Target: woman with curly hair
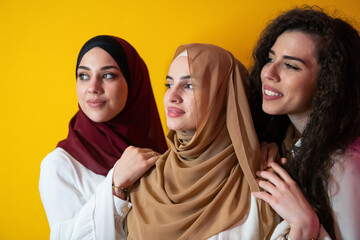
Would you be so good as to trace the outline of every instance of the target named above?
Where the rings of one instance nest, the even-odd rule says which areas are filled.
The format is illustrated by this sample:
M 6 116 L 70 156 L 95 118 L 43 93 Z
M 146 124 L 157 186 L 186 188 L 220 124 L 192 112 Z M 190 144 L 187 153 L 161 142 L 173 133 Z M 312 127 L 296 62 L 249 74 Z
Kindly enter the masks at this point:
M 282 152 L 285 158 L 281 159 L 282 166 L 276 163 L 268 163 L 274 172 L 260 171 L 256 173 L 262 179 L 257 183 L 266 191 L 254 193 L 255 197 L 262 199 L 269 203 L 284 220 L 275 230 L 274 239 L 281 228 L 288 229 L 279 235 L 293 240 L 314 238 L 325 239 L 360 239 L 360 208 L 359 204 L 360 196 L 360 118 L 360 37 L 358 32 L 348 23 L 340 19 L 331 17 L 318 8 L 304 7 L 288 11 L 276 18 L 263 32 L 253 53 L 254 64 L 251 70 L 251 88 L 255 97 L 252 103 L 261 105 L 264 112 L 262 117 L 253 117 L 262 120 L 263 128 L 268 135 L 258 136 L 263 139 L 282 141 Z

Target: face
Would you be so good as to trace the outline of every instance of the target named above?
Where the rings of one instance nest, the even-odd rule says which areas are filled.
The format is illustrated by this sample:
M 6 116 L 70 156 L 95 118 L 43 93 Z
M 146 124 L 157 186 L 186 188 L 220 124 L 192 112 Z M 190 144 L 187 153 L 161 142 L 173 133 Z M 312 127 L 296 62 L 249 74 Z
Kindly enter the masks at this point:
M 167 78 L 166 77 L 167 83 L 167 90 L 164 97 L 164 102 L 165 110 L 167 118 L 167 124 L 168 128 L 174 130 L 187 131 L 191 131 L 196 130 L 196 120 L 197 113 L 195 105 L 195 101 L 193 87 L 189 69 L 188 60 L 187 56 L 179 56 L 174 59 L 170 66 Z
M 105 122 L 110 120 L 122 111 L 126 103 L 128 92 L 128 87 L 125 79 L 119 67 L 113 58 L 103 49 L 96 47 L 87 52 L 83 57 L 79 65 L 77 72 L 77 76 L 76 87 L 79 105 L 85 114 L 94 122 Z
M 317 78 L 320 68 L 317 59 L 317 53 L 316 44 L 318 40 L 316 36 L 296 31 L 285 32 L 279 36 L 269 52 L 267 64 L 265 64 L 261 72 L 262 87 L 263 95 L 263 110 L 267 113 L 273 115 L 279 115 L 286 114 L 290 117 L 299 117 L 305 119 L 312 110 L 311 102 L 315 91 Z

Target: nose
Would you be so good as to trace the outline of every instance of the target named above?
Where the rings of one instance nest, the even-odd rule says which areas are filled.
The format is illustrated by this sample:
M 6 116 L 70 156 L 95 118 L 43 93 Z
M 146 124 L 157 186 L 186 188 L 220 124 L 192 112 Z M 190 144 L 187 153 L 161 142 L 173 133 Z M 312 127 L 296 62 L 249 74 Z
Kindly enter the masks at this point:
M 102 81 L 100 77 L 96 77 L 92 78 L 89 82 L 88 91 L 88 93 L 95 94 L 102 94 L 103 92 L 102 85 Z
M 270 80 L 275 82 L 279 82 L 280 80 L 280 78 L 278 72 L 278 67 L 276 63 L 269 63 L 265 65 L 264 65 L 262 70 L 261 73 L 261 74 L 265 79 Z
M 181 91 L 180 93 L 181 89 L 177 86 L 173 86 L 173 87 L 168 89 L 166 93 L 167 95 L 167 100 L 172 103 L 181 103 L 183 100 L 181 96 Z

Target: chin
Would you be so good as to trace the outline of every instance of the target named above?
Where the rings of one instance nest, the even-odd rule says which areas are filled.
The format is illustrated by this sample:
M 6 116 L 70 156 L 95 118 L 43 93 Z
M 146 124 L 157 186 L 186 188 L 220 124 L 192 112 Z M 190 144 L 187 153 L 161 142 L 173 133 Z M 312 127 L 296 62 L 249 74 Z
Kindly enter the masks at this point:
M 169 130 L 180 131 L 185 131 L 182 126 L 180 126 L 176 124 L 167 123 L 167 126 Z
M 168 124 L 167 126 L 169 130 L 180 131 L 182 131 L 181 128 L 171 125 Z
M 92 115 L 88 115 L 86 114 L 88 118 L 94 122 L 99 123 L 105 122 L 110 120 L 113 119 L 106 116 Z
M 196 129 L 196 127 L 194 126 L 190 126 L 190 124 L 186 125 L 184 125 L 183 121 L 176 121 L 178 122 L 172 121 L 167 121 L 167 125 L 168 129 L 178 131 L 195 131 Z
M 272 108 L 264 106 L 262 108 L 264 112 L 270 115 L 280 115 L 285 114 L 283 113 L 277 109 L 276 108 Z

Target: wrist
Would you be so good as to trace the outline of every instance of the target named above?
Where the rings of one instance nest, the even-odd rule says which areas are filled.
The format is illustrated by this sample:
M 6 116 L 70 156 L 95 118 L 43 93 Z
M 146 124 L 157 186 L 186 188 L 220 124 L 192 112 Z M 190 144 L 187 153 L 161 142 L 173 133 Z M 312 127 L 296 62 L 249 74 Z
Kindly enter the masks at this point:
M 315 221 L 310 225 L 303 224 L 298 226 L 302 226 L 300 227 L 295 227 L 291 226 L 289 234 L 285 237 L 290 240 L 301 240 L 305 239 L 310 240 L 315 240 L 318 238 L 320 230 L 320 225 L 318 219 L 318 218 L 315 219 L 318 221 Z
M 129 193 L 128 189 L 124 188 L 120 186 L 115 186 L 117 185 L 112 184 L 113 194 L 118 197 L 122 199 L 123 200 L 129 201 Z

